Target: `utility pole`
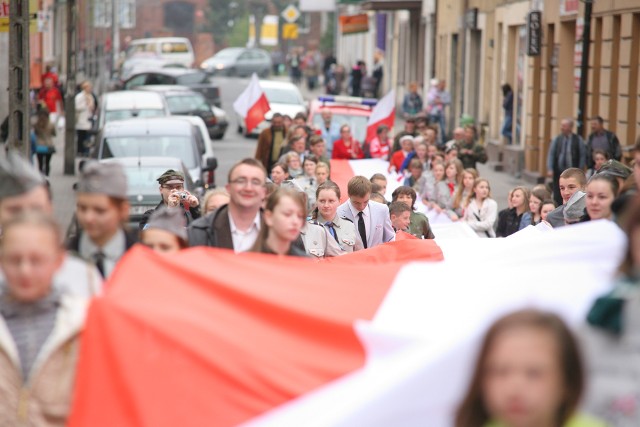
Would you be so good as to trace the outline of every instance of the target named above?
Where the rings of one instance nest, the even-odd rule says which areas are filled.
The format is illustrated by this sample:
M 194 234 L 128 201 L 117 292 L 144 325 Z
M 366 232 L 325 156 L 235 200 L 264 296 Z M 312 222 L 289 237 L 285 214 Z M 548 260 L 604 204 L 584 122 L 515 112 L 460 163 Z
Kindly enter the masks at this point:
M 30 13 L 28 0 L 11 0 L 9 4 L 9 21 L 10 25 L 9 36 L 9 133 L 8 146 L 23 153 L 26 158 L 30 158 L 30 106 L 29 63 L 30 59 L 29 38 Z
M 64 159 L 64 175 L 75 175 L 76 142 L 75 139 L 75 105 L 76 71 L 77 67 L 76 58 L 76 33 L 75 29 L 76 23 L 76 0 L 67 0 L 66 20 L 67 28 L 67 59 L 66 57 L 67 67 L 66 87 L 65 96 L 65 136 Z
M 584 27 L 582 38 L 582 54 L 581 69 L 579 89 L 579 95 L 577 119 L 577 134 L 585 138 L 584 132 L 586 116 L 585 112 L 586 108 L 587 86 L 588 79 L 589 61 L 590 34 L 591 30 L 591 21 L 593 0 L 584 0 L 585 4 Z
M 118 0 L 112 0 L 112 66 L 112 77 L 114 77 L 117 71 L 118 67 L 120 46 L 120 35 L 119 4 Z

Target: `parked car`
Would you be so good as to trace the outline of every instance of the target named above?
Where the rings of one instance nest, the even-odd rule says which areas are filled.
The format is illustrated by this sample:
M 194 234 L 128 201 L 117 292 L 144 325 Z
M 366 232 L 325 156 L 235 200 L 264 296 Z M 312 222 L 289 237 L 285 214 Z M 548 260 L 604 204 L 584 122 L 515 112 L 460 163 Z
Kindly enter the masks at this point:
M 149 38 L 132 40 L 128 45 L 126 52 L 126 57 L 129 58 L 138 53 L 145 52 L 150 52 L 157 55 L 169 64 L 178 64 L 187 68 L 195 67 L 195 56 L 193 48 L 189 39 L 182 37 L 159 37 L 157 38 Z
M 171 157 L 180 159 L 188 169 L 191 178 L 199 187 L 209 179 L 209 171 L 214 171 L 217 166 L 217 160 L 212 154 L 208 157 L 203 157 L 207 150 L 202 139 L 201 131 L 188 120 L 176 120 L 170 117 L 157 118 L 131 119 L 107 123 L 98 138 L 98 142 L 92 150 L 91 157 L 100 160 L 111 158 L 134 157 Z
M 210 76 L 205 71 L 194 69 L 168 68 L 161 68 L 163 69 L 150 70 L 139 72 L 134 74 L 119 85 L 121 89 L 130 90 L 140 86 L 153 85 L 179 85 L 186 86 L 193 90 L 203 94 L 209 104 L 221 107 L 220 88 L 210 80 Z
M 255 72 L 262 77 L 267 77 L 272 69 L 272 62 L 270 54 L 264 50 L 255 48 L 247 48 L 233 47 L 224 49 L 201 63 L 200 67 L 210 73 L 231 76 L 249 76 Z
M 147 91 L 131 90 L 133 91 L 106 92 L 101 96 L 98 109 L 97 130 L 101 129 L 109 122 L 139 117 L 157 117 L 170 115 L 169 107 L 163 97 L 159 94 Z
M 332 120 L 340 125 L 349 124 L 354 138 L 361 143 L 365 142 L 367 124 L 373 108 L 377 103 L 377 99 L 345 96 L 339 96 L 325 95 L 311 102 L 308 120 L 308 124 L 314 128 L 319 129 L 323 126 L 323 121 L 321 115 L 322 109 L 329 109 L 332 113 Z
M 139 90 L 151 91 L 159 93 L 163 95 L 168 105 L 170 111 L 172 115 L 193 115 L 202 118 L 207 127 L 209 136 L 216 139 L 222 139 L 228 126 L 228 121 L 225 111 L 217 107 L 209 105 L 203 95 L 185 86 L 175 85 L 151 85 L 149 86 L 140 86 Z
M 137 227 L 138 224 L 147 210 L 155 208 L 162 200 L 157 179 L 160 176 L 166 171 L 170 169 L 181 171 L 185 176 L 185 189 L 191 193 L 198 196 L 202 195 L 203 191 L 203 187 L 196 187 L 190 176 L 189 171 L 182 161 L 176 158 L 166 157 L 124 157 L 122 158 L 112 158 L 100 160 L 105 163 L 116 162 L 122 165 L 126 174 L 128 187 L 127 194 L 130 205 L 129 216 L 129 225 Z
M 271 117 L 276 112 L 284 115 L 288 115 L 292 117 L 301 112 L 307 114 L 307 107 L 298 87 L 291 83 L 287 82 L 260 80 L 260 85 L 265 93 L 270 105 L 270 111 L 266 113 L 265 120 L 258 125 L 251 133 L 251 135 L 257 135 L 264 129 L 270 126 Z M 241 116 L 237 115 L 238 125 L 238 133 L 243 133 L 247 136 L 244 120 Z

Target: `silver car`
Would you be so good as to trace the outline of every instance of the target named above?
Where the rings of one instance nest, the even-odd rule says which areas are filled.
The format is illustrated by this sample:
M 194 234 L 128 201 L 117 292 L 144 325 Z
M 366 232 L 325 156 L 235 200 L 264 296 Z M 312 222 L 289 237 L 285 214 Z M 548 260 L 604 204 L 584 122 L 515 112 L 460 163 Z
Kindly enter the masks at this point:
M 214 56 L 203 61 L 200 67 L 209 73 L 213 74 L 231 76 L 249 76 L 255 72 L 262 77 L 267 77 L 272 69 L 272 61 L 269 53 L 261 49 L 232 47 L 221 50 Z

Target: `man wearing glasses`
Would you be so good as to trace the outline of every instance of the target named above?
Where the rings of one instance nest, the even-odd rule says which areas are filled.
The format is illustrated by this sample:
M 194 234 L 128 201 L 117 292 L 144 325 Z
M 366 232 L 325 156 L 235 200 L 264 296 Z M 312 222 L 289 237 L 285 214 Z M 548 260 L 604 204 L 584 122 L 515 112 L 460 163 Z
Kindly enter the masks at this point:
M 171 169 L 169 169 L 160 176 L 157 180 L 160 185 L 159 190 L 163 199 L 156 207 L 145 212 L 139 224 L 139 229 L 142 231 L 153 213 L 158 210 L 163 206 L 173 208 L 179 208 L 184 209 L 184 214 L 188 225 L 201 216 L 200 211 L 198 198 L 187 191 L 184 186 L 184 182 L 185 178 L 182 172 Z
M 261 207 L 266 194 L 266 170 L 260 161 L 252 158 L 247 158 L 237 163 L 230 169 L 226 189 L 230 197 L 229 203 L 193 222 L 188 228 L 188 234 L 190 246 L 207 246 L 232 249 L 236 252 L 243 252 L 249 250 L 253 245 L 260 231 L 261 217 Z

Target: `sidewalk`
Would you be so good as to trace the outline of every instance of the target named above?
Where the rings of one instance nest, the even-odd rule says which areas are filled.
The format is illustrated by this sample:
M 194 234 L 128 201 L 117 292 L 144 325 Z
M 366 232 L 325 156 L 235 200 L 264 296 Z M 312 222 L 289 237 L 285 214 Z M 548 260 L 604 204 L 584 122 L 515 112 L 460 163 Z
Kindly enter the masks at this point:
M 77 165 L 80 161 L 76 158 L 76 175 L 68 176 L 63 174 L 64 168 L 64 130 L 60 131 L 58 128 L 58 134 L 55 139 L 56 153 L 52 156 L 49 180 L 51 192 L 53 198 L 54 216 L 61 226 L 64 232 L 69 225 L 75 209 L 75 194 L 73 188 L 74 183 L 78 181 Z M 37 163 L 35 157 L 33 161 Z
M 503 172 L 496 172 L 486 165 L 478 164 L 478 171 L 482 177 L 487 178 L 491 185 L 491 191 L 492 197 L 498 204 L 499 209 L 503 209 L 507 207 L 507 199 L 510 190 L 517 186 L 523 186 L 531 188 L 531 185 L 522 180 Z M 324 92 L 324 87 L 320 86 L 313 91 L 309 91 L 303 82 L 298 86 L 305 100 L 310 101 L 325 93 Z M 395 132 L 404 128 L 404 121 L 400 115 L 396 115 Z M 280 81 L 290 81 L 289 76 L 271 76 L 272 79 Z

